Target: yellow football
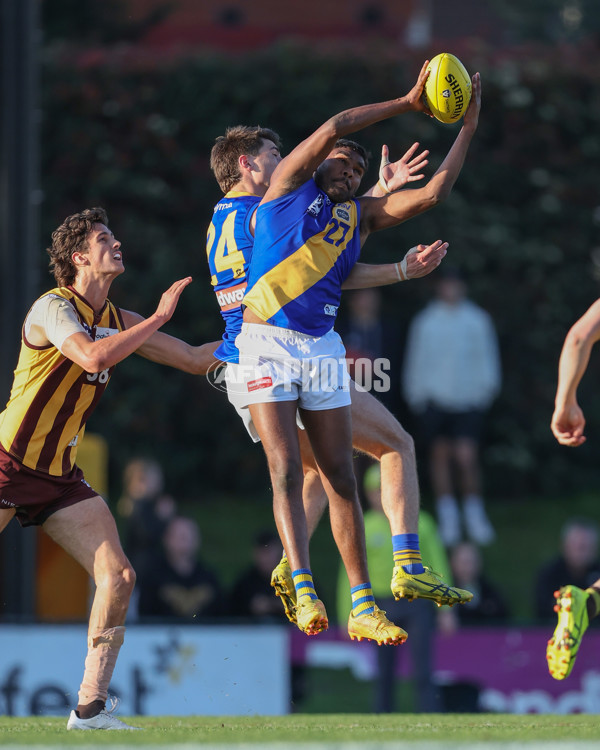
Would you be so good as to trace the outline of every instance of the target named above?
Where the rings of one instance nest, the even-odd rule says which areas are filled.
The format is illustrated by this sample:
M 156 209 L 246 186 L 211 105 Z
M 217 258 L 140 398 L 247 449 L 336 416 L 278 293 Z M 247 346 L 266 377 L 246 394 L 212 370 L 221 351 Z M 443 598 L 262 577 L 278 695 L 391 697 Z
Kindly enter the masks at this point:
M 430 73 L 425 85 L 425 95 L 427 104 L 434 117 L 443 123 L 453 123 L 458 121 L 464 114 L 469 104 L 471 96 L 471 79 L 465 67 L 457 57 L 449 53 L 442 53 L 435 56 L 430 62 L 428 66 Z

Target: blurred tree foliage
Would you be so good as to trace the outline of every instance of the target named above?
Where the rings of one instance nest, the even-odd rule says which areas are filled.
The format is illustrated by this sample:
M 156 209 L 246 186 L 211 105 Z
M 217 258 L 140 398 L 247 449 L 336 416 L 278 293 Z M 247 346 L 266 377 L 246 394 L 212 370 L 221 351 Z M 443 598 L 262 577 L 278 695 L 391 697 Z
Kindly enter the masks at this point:
M 504 387 L 490 417 L 484 455 L 488 495 L 502 497 L 585 488 L 599 484 L 600 400 L 596 394 L 600 355 L 593 361 L 580 393 L 590 425 L 590 442 L 575 452 L 558 447 L 549 431 L 560 346 L 569 327 L 599 294 L 593 259 L 599 225 L 600 119 L 599 58 L 571 48 L 564 55 L 551 48 L 521 49 L 509 56 L 491 52 L 480 44 L 461 55 L 469 70 L 481 70 L 484 101 L 479 129 L 454 192 L 446 203 L 405 225 L 369 238 L 362 259 L 368 261 L 398 260 L 414 244 L 442 238 L 450 242 L 450 257 L 466 271 L 472 297 L 493 314 L 502 348 Z M 43 72 L 43 227 L 45 239 L 65 215 L 87 206 L 104 205 L 123 248 L 127 273 L 113 285 L 112 300 L 146 315 L 152 313 L 164 288 L 189 273 L 194 277 L 166 331 L 196 344 L 219 338 L 222 329 L 205 259 L 205 234 L 219 191 L 209 169 L 209 152 L 216 136 L 235 123 L 257 123 L 277 129 L 287 151 L 331 115 L 347 107 L 404 94 L 414 83 L 423 57 L 367 44 L 351 55 L 286 44 L 244 57 L 209 55 L 155 64 L 134 64 L 131 57 L 105 54 L 101 65 L 76 65 L 72 56 L 47 48 Z M 140 452 L 158 456 L 164 462 L 170 489 L 188 497 L 208 491 L 255 491 L 268 485 L 262 450 L 250 442 L 227 398 L 204 381 L 133 357 L 121 364 L 90 427 L 110 438 L 115 479 L 127 458 Z M 445 126 L 415 113 L 373 126 L 357 136 L 374 154 L 366 185 L 376 179 L 381 143 L 387 143 L 396 158 L 416 140 L 432 151 L 427 174 L 432 174 L 456 135 L 458 126 Z M 398 320 L 398 345 L 401 350 L 406 322 L 429 298 L 430 280 L 384 289 L 385 313 Z M 414 429 L 402 406 L 398 416 Z
M 44 0 L 41 4 L 42 22 L 46 44 L 66 43 L 82 45 L 113 44 L 117 42 L 131 42 L 141 39 L 148 30 L 157 24 L 169 14 L 171 7 L 169 3 L 158 4 L 138 20 L 133 21 L 129 13 L 129 4 L 126 0 Z
M 553 43 L 564 41 L 578 42 L 600 32 L 600 17 L 597 0 L 491 0 L 488 5 L 497 14 L 504 39 L 512 43 L 533 40 Z

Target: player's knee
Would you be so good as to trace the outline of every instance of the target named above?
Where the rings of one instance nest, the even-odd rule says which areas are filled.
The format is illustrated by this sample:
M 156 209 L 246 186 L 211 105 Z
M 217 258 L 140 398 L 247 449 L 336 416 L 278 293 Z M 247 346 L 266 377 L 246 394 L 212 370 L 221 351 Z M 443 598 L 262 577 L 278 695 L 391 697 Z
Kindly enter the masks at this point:
M 129 590 L 130 594 L 132 593 L 136 582 L 137 575 L 133 567 L 129 563 L 123 570 L 122 575 L 125 587 Z
M 116 601 L 129 601 L 135 585 L 136 579 L 136 574 L 132 566 L 127 562 L 122 565 L 116 567 L 108 572 L 104 576 L 100 576 L 97 582 L 98 587 L 104 584 L 104 588 L 109 592 L 109 596 Z
M 271 464 L 271 479 L 274 493 L 288 495 L 301 493 L 303 484 L 303 474 L 301 464 L 293 461 L 289 462 L 275 462 Z
M 407 432 L 398 424 L 398 429 L 386 432 L 383 436 L 383 439 L 377 444 L 377 458 L 381 460 L 384 455 L 388 453 L 396 453 L 404 460 L 416 460 L 416 454 L 414 440 L 411 435 Z
M 357 490 L 356 479 L 354 473 L 343 467 L 341 467 L 328 472 L 327 478 L 332 488 L 337 495 L 347 499 L 352 499 L 356 496 Z

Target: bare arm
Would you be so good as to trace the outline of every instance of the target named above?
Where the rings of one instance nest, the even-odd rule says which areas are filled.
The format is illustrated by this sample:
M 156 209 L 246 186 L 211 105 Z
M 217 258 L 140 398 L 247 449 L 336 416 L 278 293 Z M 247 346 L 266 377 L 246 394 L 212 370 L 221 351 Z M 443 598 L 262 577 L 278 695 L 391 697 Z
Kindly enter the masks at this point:
M 385 119 L 410 111 L 428 112 L 422 100 L 423 89 L 428 75 L 427 66 L 429 61 L 425 61 L 415 85 L 408 94 L 402 97 L 384 102 L 366 105 L 346 110 L 330 118 L 310 136 L 299 144 L 292 152 L 279 163 L 271 179 L 270 186 L 262 202 L 267 202 L 290 192 L 306 182 L 329 153 L 338 139 Z
M 557 390 L 555 400 L 555 407 L 551 423 L 552 431 L 559 443 L 572 447 L 580 446 L 587 439 L 584 435 L 585 419 L 577 401 L 577 388 L 587 368 L 593 346 L 600 338 L 600 300 L 597 300 L 579 320 L 572 326 L 565 339 L 559 361 Z
M 390 194 L 384 198 L 360 198 L 361 208 L 361 235 L 363 243 L 371 232 L 394 226 L 431 208 L 448 196 L 461 170 L 471 141 L 477 127 L 481 101 L 481 89 L 479 73 L 472 77 L 472 98 L 464 118 L 463 126 L 446 157 L 427 185 L 419 189 L 405 190 Z
M 166 322 L 172 317 L 183 289 L 192 281 L 191 276 L 174 283 L 162 296 L 155 313 L 147 319 L 142 319 L 134 326 L 114 335 L 94 341 L 85 333 L 76 333 L 66 338 L 61 348 L 62 354 L 89 372 L 99 372 L 116 364 L 124 359 L 135 351 Z
M 193 346 L 180 339 L 158 331 L 151 336 L 137 349 L 136 353 L 156 363 L 170 366 L 194 375 L 205 375 L 216 366 L 222 361 L 214 357 L 214 352 L 221 343 L 221 340 L 211 342 L 198 346 Z M 136 313 L 122 310 L 123 318 L 128 328 L 136 325 L 144 319 Z
M 342 286 L 343 290 L 365 288 L 389 285 L 405 280 L 425 276 L 438 267 L 447 251 L 448 244 L 439 240 L 427 246 L 421 244 L 409 251 L 402 262 L 387 264 L 370 264 L 356 263 Z

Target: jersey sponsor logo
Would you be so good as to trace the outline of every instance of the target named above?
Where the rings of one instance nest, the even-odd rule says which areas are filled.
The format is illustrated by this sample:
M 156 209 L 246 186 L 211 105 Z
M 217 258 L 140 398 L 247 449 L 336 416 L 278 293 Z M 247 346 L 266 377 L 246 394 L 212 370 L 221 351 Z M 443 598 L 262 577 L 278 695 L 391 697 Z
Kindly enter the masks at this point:
M 249 381 L 247 384 L 247 388 L 248 392 L 252 392 L 263 388 L 267 388 L 273 385 L 271 376 L 266 376 L 253 381 Z
M 95 340 L 103 339 L 115 334 L 120 333 L 118 329 L 103 327 L 96 327 Z
M 215 206 L 214 210 L 214 214 L 215 213 L 221 210 L 224 210 L 232 208 L 233 204 L 234 203 L 228 202 L 230 203 L 219 203 Z
M 16 507 L 16 503 L 14 503 L 4 498 L 0 498 L 0 505 L 8 507 Z
M 343 207 L 337 206 L 334 212 L 337 218 L 347 221 L 351 220 L 350 219 L 350 215 L 348 211 Z
M 307 209 L 307 213 L 311 214 L 313 216 L 318 216 L 324 205 L 325 199 L 323 195 L 319 194 L 315 199 L 309 206 Z
M 247 285 L 247 282 L 242 283 L 216 292 L 217 301 L 222 311 L 228 311 L 239 307 L 243 299 Z
M 78 440 L 78 435 L 77 435 L 68 443 L 68 447 L 73 447 L 77 446 Z
M 333 305 L 329 304 L 325 304 L 323 310 L 326 315 L 335 317 L 337 315 L 338 307 L 338 306 Z

